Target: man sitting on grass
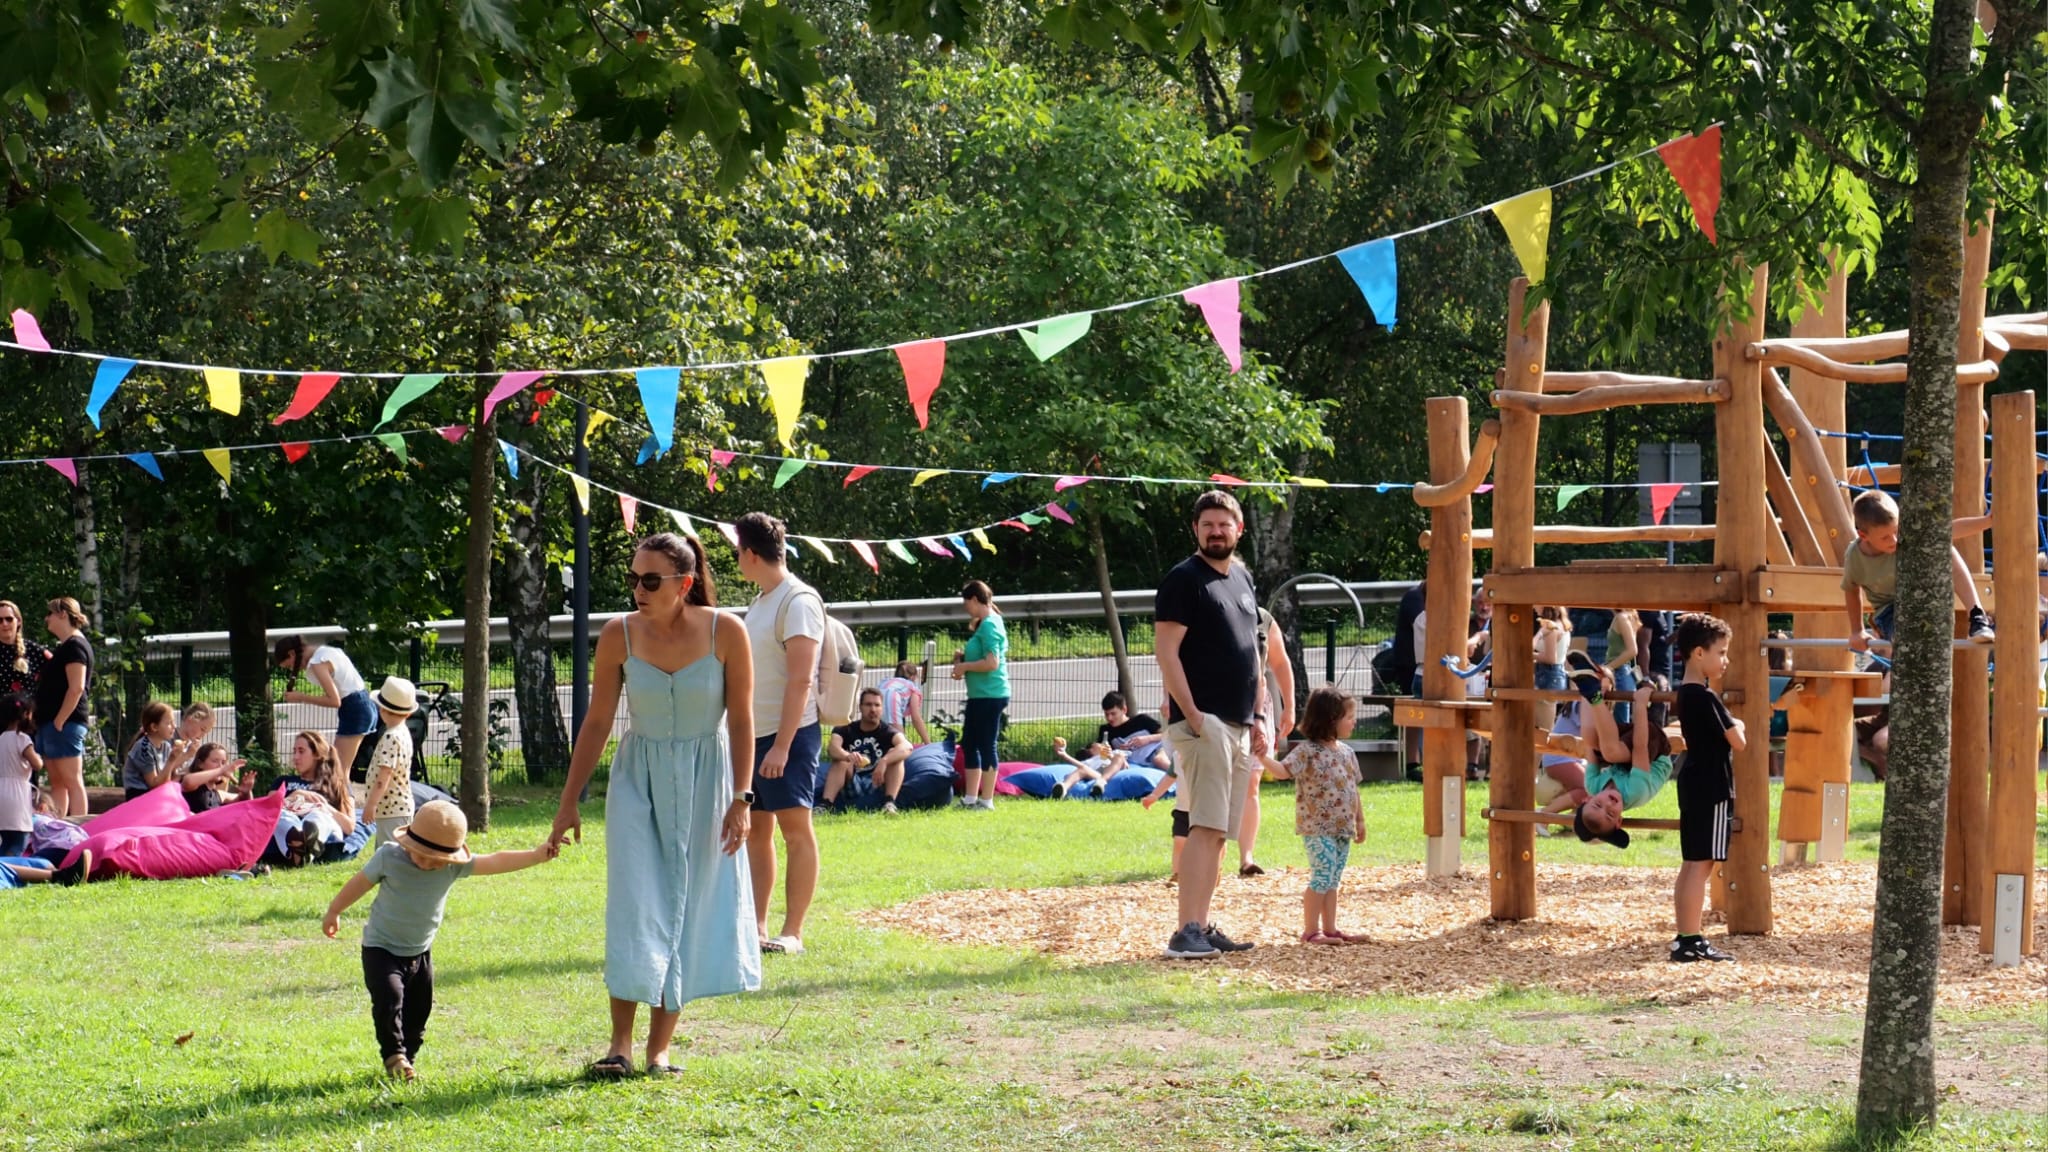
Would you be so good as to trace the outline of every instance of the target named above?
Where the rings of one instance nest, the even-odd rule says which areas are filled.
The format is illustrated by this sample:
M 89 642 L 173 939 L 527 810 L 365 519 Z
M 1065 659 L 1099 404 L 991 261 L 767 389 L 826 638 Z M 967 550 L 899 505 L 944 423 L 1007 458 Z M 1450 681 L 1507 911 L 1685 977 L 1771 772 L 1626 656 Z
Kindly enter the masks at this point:
M 1133 756 L 1144 760 L 1143 751 L 1163 741 L 1161 726 L 1155 718 L 1147 714 L 1131 715 L 1121 692 L 1111 691 L 1104 696 L 1101 703 L 1104 719 L 1088 749 L 1089 757 L 1079 760 L 1067 753 L 1067 742 L 1062 738 L 1054 738 L 1054 750 L 1059 759 L 1075 769 L 1054 787 L 1053 798 L 1061 798 L 1078 783 L 1088 780 L 1092 794 L 1101 795 L 1103 783 L 1127 766 Z
M 901 732 L 883 722 L 884 698 L 881 690 L 871 687 L 862 691 L 859 704 L 860 716 L 856 721 L 833 730 L 829 745 L 830 769 L 821 798 L 824 807 L 836 809 L 842 792 L 854 776 L 867 775 L 878 786 L 884 797 L 883 814 L 895 814 L 898 794 L 902 784 L 905 762 L 912 747 Z

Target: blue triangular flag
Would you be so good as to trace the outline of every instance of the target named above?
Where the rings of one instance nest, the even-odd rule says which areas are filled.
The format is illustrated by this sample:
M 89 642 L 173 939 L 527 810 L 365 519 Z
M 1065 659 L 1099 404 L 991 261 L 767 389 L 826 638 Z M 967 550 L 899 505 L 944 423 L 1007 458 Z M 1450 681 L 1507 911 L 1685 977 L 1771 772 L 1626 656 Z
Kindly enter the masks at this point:
M 661 448 L 655 436 L 649 435 L 643 443 L 636 458 L 636 466 L 643 466 L 660 454 Z
M 980 486 L 985 489 L 991 486 L 1009 481 L 1018 478 L 1022 473 L 1010 472 L 994 472 L 986 476 Z
M 164 479 L 161 469 L 153 453 L 144 452 L 128 454 L 126 457 L 160 482 Z
M 961 554 L 964 559 L 972 561 L 974 556 L 962 535 L 958 534 L 951 534 L 947 538 Z
M 643 369 L 636 373 L 641 400 L 654 438 L 664 453 L 671 448 L 679 381 L 679 369 L 671 367 Z
M 131 359 L 109 358 L 99 362 L 85 412 L 96 428 L 100 428 L 100 412 L 137 363 Z
M 1346 249 L 1338 253 L 1339 260 L 1362 292 L 1377 322 L 1390 329 L 1395 326 L 1397 306 L 1397 271 L 1394 240 L 1387 238 Z
M 519 477 L 518 450 L 511 444 L 500 439 L 499 444 L 511 476 L 515 478 Z

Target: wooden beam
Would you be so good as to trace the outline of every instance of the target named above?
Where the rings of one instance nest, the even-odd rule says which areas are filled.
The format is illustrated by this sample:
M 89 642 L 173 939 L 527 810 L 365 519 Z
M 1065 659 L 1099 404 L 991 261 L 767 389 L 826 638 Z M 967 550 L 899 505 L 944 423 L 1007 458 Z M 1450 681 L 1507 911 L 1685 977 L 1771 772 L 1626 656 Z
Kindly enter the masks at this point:
M 1536 544 L 1587 545 L 1606 545 L 1635 542 L 1697 542 L 1714 540 L 1715 525 L 1668 525 L 1611 526 L 1539 525 L 1533 529 Z M 1471 532 L 1470 545 L 1475 549 L 1492 549 L 1494 533 L 1488 529 L 1476 529 Z M 1418 537 L 1420 548 L 1429 551 L 1435 538 L 1432 532 L 1424 531 Z
M 1900 483 L 1902 466 L 1898 464 L 1876 464 L 1874 466 L 1856 465 L 1848 467 L 1846 479 L 1848 483 L 1862 487 L 1871 487 L 1894 486 Z
M 1795 487 L 1807 495 L 1810 522 L 1814 526 L 1817 540 L 1828 552 L 1832 561 L 1839 564 L 1846 548 L 1855 542 L 1855 531 L 1849 506 L 1837 484 L 1838 471 L 1829 462 L 1827 446 L 1787 387 L 1773 370 L 1763 374 L 1763 401 L 1787 438 L 1793 463 Z M 1817 508 L 1820 517 L 1812 516 Z
M 1535 480 L 1540 415 L 1534 409 L 1503 409 L 1500 456 L 1496 471 L 1493 565 L 1497 569 L 1527 568 L 1535 563 Z M 1490 912 L 1497 921 L 1531 919 L 1537 914 L 1533 827 L 1488 823 Z M 1541 395 L 1545 387 L 1550 303 L 1546 300 L 1532 309 L 1526 308 L 1528 281 L 1519 277 L 1510 285 L 1505 389 L 1496 397 L 1525 392 Z M 1578 602 L 1573 600 L 1514 599 L 1497 603 L 1493 621 L 1493 683 L 1510 688 L 1534 687 L 1534 604 Z M 1528 742 L 1513 740 L 1496 744 L 1489 786 L 1489 802 L 1499 808 L 1534 809 L 1538 757 Z M 1508 733 L 1535 727 L 1537 704 L 1509 700 L 1500 706 L 1496 722 Z
M 1798 367 L 1817 374 L 1851 383 L 1880 384 L 1905 382 L 1908 364 L 1897 361 L 1879 364 L 1853 364 L 1843 363 L 1800 347 L 1783 345 L 1768 347 L 1763 343 L 1753 343 L 1744 350 L 1749 362 L 1781 367 Z M 1997 379 L 2000 366 L 1992 360 L 1959 361 L 1957 371 L 1958 383 L 1986 384 Z
M 2038 323 L 2002 323 L 1995 320 L 1987 322 L 1987 331 L 1996 333 L 2009 349 L 2048 350 L 2048 324 Z
M 1571 372 L 1546 371 L 1543 377 L 1545 394 L 1575 393 L 1597 388 L 1624 386 L 1680 386 L 1692 384 L 1712 383 L 1689 378 L 1601 371 Z
M 1464 397 L 1434 397 L 1426 402 L 1430 475 L 1436 491 L 1464 490 L 1430 507 L 1431 527 L 1452 542 L 1468 539 L 1472 529 L 1472 509 L 1469 494 L 1490 465 L 1499 436 L 1500 423 L 1488 419 L 1478 434 L 1479 456 L 1468 449 L 1469 409 Z M 1433 701 L 1464 701 L 1465 683 L 1440 662 L 1444 655 L 1465 656 L 1472 594 L 1473 562 L 1470 546 L 1456 544 L 1429 555 L 1426 576 L 1425 650 L 1416 655 L 1423 667 L 1422 694 Z M 1465 828 L 1462 785 L 1468 760 L 1462 723 L 1455 732 L 1424 724 L 1421 753 L 1425 776 L 1424 831 L 1438 850 L 1428 854 L 1430 875 L 1457 871 L 1457 844 Z M 1447 833 L 1445 807 L 1447 793 L 1456 795 L 1458 807 Z M 1454 790 L 1445 788 L 1446 779 L 1460 782 Z
M 1983 922 L 1986 815 L 1991 757 L 1989 651 L 1975 645 L 1954 651 L 1951 674 L 1951 767 L 1942 887 L 1943 924 L 1976 925 Z M 1970 479 L 1953 485 L 1951 515 L 1958 519 L 1985 515 L 1985 486 L 1975 479 L 1985 476 L 1984 386 L 1959 377 L 1956 389 L 1953 464 L 1955 477 Z M 1994 218 L 1988 216 L 1978 227 L 1966 227 L 1956 352 L 1959 363 L 1984 356 L 1982 333 Z M 1984 572 L 1985 534 L 1975 531 L 1952 540 L 1965 568 L 1974 574 Z
M 2021 956 L 2035 952 L 2035 904 L 2036 784 L 2042 729 L 2036 679 L 2031 675 L 1999 675 L 1995 686 L 1983 877 L 1984 930 L 1980 932 L 1980 951 L 1992 953 L 1997 939 L 2009 930 L 2019 932 Z M 2031 669 L 2035 663 L 2041 618 L 2036 569 L 2032 559 L 2039 503 L 2034 477 L 2037 413 L 2035 392 L 2023 391 L 1993 397 L 1991 403 L 1993 434 L 1992 496 L 1993 536 L 2000 543 L 1994 570 L 2003 610 L 1998 619 L 1997 662 L 2003 668 Z M 1999 876 L 2019 876 L 2020 907 L 2011 923 L 1996 923 L 1995 898 Z
M 1802 335 L 1796 321 L 1791 338 L 1769 339 L 1756 342 L 1757 346 L 1767 350 L 1800 349 L 1826 357 L 1841 363 L 1864 363 L 1893 359 L 1906 355 L 1910 337 L 1909 330 L 1897 330 L 1850 338 Z M 1824 307 L 1820 315 L 1842 315 Z
M 1484 593 L 1497 604 L 1567 604 L 1584 607 L 1609 608 L 1635 607 L 1646 610 L 1703 611 L 1741 602 L 1744 594 L 1742 574 L 1712 566 L 1679 565 L 1652 572 L 1585 572 L 1562 568 L 1530 568 L 1510 571 L 1496 570 L 1484 579 Z
M 1834 559 L 1822 551 L 1783 465 L 1772 446 L 1767 442 L 1764 447 L 1766 492 L 1777 517 L 1783 540 L 1789 552 L 1789 562 L 1805 565 L 1824 566 Z
M 1490 418 L 1480 426 L 1474 446 L 1466 458 L 1465 467 L 1458 476 L 1445 482 L 1417 484 L 1412 491 L 1415 502 L 1422 507 L 1441 507 L 1470 496 L 1484 481 L 1491 467 L 1500 432 L 1500 423 Z M 1461 442 L 1465 433 L 1461 426 L 1456 432 Z
M 1515 391 L 1495 391 L 1490 398 L 1493 406 L 1504 411 L 1520 411 L 1552 416 L 1575 415 L 1616 408 L 1658 404 L 1717 403 L 1727 400 L 1727 383 L 1719 380 L 1681 380 L 1668 383 L 1619 384 L 1590 387 L 1574 393 L 1555 396 Z
M 1481 811 L 1482 818 L 1489 821 L 1524 824 L 1542 824 L 1566 827 L 1575 826 L 1572 814 L 1543 812 L 1534 810 L 1514 810 L 1489 807 Z M 1634 818 L 1624 817 L 1621 823 L 1625 829 L 1636 830 L 1679 831 L 1682 823 L 1677 819 L 1659 818 Z
M 1848 506 L 1834 480 L 1843 475 L 1848 443 L 1834 438 L 1820 439 L 1818 457 L 1807 460 L 1825 475 L 1825 493 L 1802 482 L 1810 467 L 1801 464 L 1800 445 L 1793 444 L 1794 433 L 1772 407 L 1791 449 L 1787 479 L 1800 479 L 1791 486 L 1826 566 L 1841 563 L 1844 546 L 1854 537 L 1832 535 L 1827 510 L 1838 506 L 1845 515 Z M 1791 335 L 1838 359 L 1855 360 L 1856 353 L 1831 351 L 1823 342 L 1846 338 L 1847 278 L 1839 250 L 1831 254 L 1830 271 L 1816 306 L 1806 308 L 1792 324 Z M 1786 393 L 1795 409 L 1820 426 L 1838 430 L 1847 428 L 1845 384 L 1795 368 L 1787 372 Z M 1846 640 L 1849 630 L 1845 612 L 1832 615 L 1813 613 L 1794 618 L 1795 636 Z M 1845 647 L 1830 651 L 1794 652 L 1794 667 L 1801 670 L 1851 668 L 1854 660 Z M 1768 373 L 1765 382 L 1767 408 L 1772 404 L 1776 373 Z M 1885 334 L 1903 340 L 1907 333 Z

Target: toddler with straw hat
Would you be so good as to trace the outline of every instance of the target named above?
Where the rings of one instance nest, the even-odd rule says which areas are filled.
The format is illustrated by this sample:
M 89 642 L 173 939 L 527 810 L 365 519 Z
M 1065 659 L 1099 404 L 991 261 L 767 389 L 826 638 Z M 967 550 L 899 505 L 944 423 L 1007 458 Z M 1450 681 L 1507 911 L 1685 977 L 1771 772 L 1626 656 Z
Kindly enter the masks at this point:
M 396 1079 L 414 1080 L 413 1060 L 420 1050 L 433 999 L 431 948 L 445 909 L 448 893 L 455 881 L 468 876 L 513 872 L 554 858 L 560 849 L 551 843 L 525 851 L 502 851 L 472 858 L 466 847 L 466 817 L 457 805 L 436 800 L 420 808 L 409 824 L 397 830 L 391 842 L 378 848 L 358 874 L 345 883 L 326 910 L 322 931 L 330 938 L 337 936 L 341 914 L 375 887 L 378 891 L 361 939 L 364 980 L 370 994 L 374 1026 L 387 1073 Z

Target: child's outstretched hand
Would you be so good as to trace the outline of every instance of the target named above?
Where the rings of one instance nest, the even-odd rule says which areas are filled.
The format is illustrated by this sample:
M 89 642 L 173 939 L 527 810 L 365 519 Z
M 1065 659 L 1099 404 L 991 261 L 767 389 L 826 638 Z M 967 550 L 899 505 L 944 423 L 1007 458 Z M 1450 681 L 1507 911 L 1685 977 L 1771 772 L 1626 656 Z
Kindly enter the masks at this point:
M 1148 794 L 1141 799 L 1141 804 L 1143 808 L 1148 810 L 1156 803 L 1156 797 L 1152 795 Z
M 550 861 L 556 859 L 560 852 L 560 843 L 552 838 L 542 842 L 537 850 L 541 855 L 542 859 Z
M 336 937 L 339 929 L 339 914 L 331 910 L 324 915 L 322 930 L 325 936 L 331 939 Z

